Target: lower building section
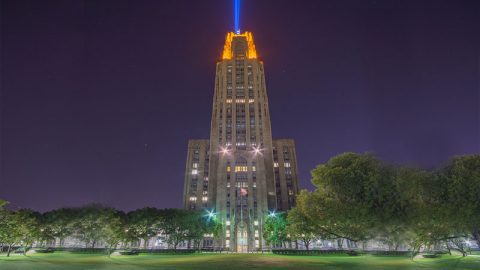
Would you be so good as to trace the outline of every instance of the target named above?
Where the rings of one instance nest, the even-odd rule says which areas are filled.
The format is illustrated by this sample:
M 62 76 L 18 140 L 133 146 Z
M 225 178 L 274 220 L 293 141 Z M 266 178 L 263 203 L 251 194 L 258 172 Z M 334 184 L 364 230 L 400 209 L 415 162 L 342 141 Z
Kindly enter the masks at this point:
M 262 240 L 264 221 L 270 211 L 287 211 L 295 205 L 295 196 L 298 192 L 298 178 L 296 156 L 294 141 L 290 139 L 281 139 L 267 142 L 261 146 L 249 148 L 225 148 L 215 151 L 210 149 L 217 149 L 218 145 L 208 140 L 189 140 L 188 147 L 184 191 L 184 208 L 190 210 L 214 212 L 218 221 L 222 224 L 223 231 L 218 238 L 214 240 L 214 246 L 227 250 L 238 252 L 249 252 L 265 248 L 265 241 Z

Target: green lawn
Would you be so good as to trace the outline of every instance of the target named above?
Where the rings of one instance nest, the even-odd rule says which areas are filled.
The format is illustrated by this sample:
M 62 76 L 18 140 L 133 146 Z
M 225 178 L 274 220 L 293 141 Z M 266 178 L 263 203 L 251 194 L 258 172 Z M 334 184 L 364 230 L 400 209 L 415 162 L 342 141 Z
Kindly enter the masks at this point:
M 354 257 L 338 255 L 308 256 L 287 256 L 267 254 L 206 254 L 184 255 L 149 255 L 127 256 L 115 256 L 108 258 L 102 255 L 84 254 L 56 253 L 52 254 L 31 254 L 26 257 L 16 254 L 8 258 L 0 254 L 0 270 L 22 269 L 35 270 L 54 270 L 58 269 L 75 270 L 85 270 L 96 269 L 109 270 L 164 269 L 226 269 L 230 270 L 241 269 L 322 269 L 330 270 L 335 269 L 418 269 L 480 269 L 480 255 L 474 255 L 463 258 L 456 256 L 444 256 L 438 259 L 417 259 L 413 262 L 403 257 L 390 257 L 362 256 Z

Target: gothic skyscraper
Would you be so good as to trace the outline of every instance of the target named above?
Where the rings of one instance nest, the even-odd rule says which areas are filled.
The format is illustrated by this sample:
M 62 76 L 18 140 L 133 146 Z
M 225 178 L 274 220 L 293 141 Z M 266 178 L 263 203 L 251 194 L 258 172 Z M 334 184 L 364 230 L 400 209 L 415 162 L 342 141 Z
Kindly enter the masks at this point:
M 207 210 L 216 212 L 218 222 L 222 222 L 224 230 L 220 237 L 213 242 L 215 246 L 239 252 L 245 252 L 263 248 L 262 230 L 265 218 L 271 211 L 286 211 L 295 204 L 295 196 L 298 191 L 297 165 L 294 141 L 290 139 L 272 140 L 269 106 L 266 88 L 263 62 L 258 59 L 252 33 L 248 32 L 240 33 L 229 32 L 226 37 L 222 58 L 216 65 L 215 89 L 213 100 L 210 140 L 189 140 L 184 189 L 184 208 L 192 210 Z

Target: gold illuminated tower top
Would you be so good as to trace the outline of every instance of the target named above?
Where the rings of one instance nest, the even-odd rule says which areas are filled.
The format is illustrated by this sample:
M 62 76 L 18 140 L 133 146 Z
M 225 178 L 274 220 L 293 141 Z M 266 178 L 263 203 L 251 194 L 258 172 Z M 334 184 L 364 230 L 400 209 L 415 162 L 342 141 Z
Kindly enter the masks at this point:
M 222 58 L 224 60 L 230 60 L 234 57 L 244 57 L 248 59 L 257 59 L 257 55 L 254 42 L 253 40 L 253 36 L 251 32 L 245 32 L 242 34 L 237 34 L 233 32 L 229 32 L 226 37 Z

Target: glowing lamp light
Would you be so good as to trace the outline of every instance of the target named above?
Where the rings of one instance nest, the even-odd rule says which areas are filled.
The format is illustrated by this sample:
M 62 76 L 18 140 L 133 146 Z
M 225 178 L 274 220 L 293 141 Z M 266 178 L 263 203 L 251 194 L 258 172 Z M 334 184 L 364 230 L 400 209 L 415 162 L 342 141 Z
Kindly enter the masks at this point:
M 216 214 L 214 210 L 213 209 L 211 210 L 206 210 L 207 214 L 205 215 L 207 216 L 209 220 L 216 217 Z
M 261 154 L 262 154 L 262 150 L 264 150 L 259 147 L 261 146 L 256 146 L 258 147 L 253 147 L 252 151 L 255 156 Z
M 276 215 L 275 210 L 271 211 L 270 211 L 268 215 L 273 218 L 275 218 L 277 214 Z
M 229 150 L 228 146 L 224 147 L 220 147 L 220 152 L 222 155 L 226 155 L 230 154 L 230 148 Z

